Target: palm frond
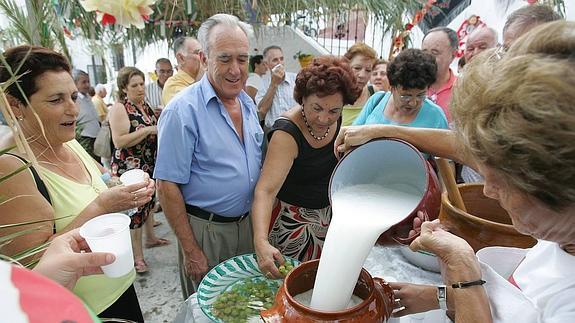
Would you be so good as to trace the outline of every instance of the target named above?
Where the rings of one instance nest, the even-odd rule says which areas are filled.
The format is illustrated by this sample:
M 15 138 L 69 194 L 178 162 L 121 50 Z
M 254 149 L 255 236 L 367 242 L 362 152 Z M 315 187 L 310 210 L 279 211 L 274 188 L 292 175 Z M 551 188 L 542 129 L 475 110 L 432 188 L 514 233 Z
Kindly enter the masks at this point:
M 0 183 L 5 181 L 30 167 L 31 163 L 30 164 L 29 162 L 24 165 L 20 167 L 14 171 L 8 174 L 4 175 L 0 177 Z
M 33 33 L 25 12 L 22 9 L 14 0 L 0 0 L 0 9 L 10 23 L 10 24 L 18 33 L 22 40 L 30 44 L 34 43 L 32 35 Z
M 65 216 L 57 217 L 53 219 L 46 219 L 30 221 L 23 222 L 19 223 L 9 224 L 0 225 L 0 229 L 3 229 L 15 227 L 28 225 L 33 224 L 49 222 L 52 222 L 68 218 L 75 216 L 76 215 L 67 215 L 69 216 Z
M 20 252 L 12 257 L 11 258 L 18 262 L 22 262 L 22 260 L 27 259 L 36 255 L 43 253 L 49 246 L 51 242 L 49 241 L 37 246 L 25 250 L 21 252 Z M 32 259 L 28 262 L 24 263 L 24 267 L 31 268 L 40 260 L 35 257 L 35 259 Z
M 6 245 L 12 242 L 14 239 L 27 234 L 35 232 L 41 229 L 43 227 L 41 226 L 31 228 L 27 229 L 18 231 L 7 235 L 1 236 L 0 237 L 0 250 Z
M 0 151 L 0 156 L 1 156 L 10 151 L 16 148 L 15 144 L 14 146 L 12 146 L 5 148 L 1 148 Z

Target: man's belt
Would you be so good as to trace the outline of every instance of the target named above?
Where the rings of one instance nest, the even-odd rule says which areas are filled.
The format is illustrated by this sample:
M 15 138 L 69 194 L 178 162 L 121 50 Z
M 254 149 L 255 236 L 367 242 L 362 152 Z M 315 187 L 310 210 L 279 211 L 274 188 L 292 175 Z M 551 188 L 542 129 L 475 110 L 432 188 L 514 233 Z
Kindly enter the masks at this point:
M 204 210 L 196 206 L 186 204 L 186 209 L 187 213 L 193 216 L 206 220 L 220 223 L 224 223 L 239 222 L 248 216 L 249 212 L 246 212 L 245 214 L 235 217 L 231 217 L 223 216 L 210 212 Z

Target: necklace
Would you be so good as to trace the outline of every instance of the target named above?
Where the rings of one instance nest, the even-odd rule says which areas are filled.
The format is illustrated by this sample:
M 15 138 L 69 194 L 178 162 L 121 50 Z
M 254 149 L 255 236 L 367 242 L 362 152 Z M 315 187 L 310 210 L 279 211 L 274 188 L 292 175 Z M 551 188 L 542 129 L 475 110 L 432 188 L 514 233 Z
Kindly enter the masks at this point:
M 328 125 L 328 127 L 324 135 L 320 137 L 314 135 L 313 130 L 312 130 L 307 121 L 307 118 L 306 118 L 303 105 L 302 106 L 301 113 L 305 124 L 307 128 L 308 131 L 313 138 L 319 141 L 323 140 L 324 139 L 328 136 L 330 127 Z
M 41 164 L 51 165 L 56 167 L 70 178 L 79 184 L 86 184 L 82 179 L 77 177 L 66 171 L 66 168 L 59 165 L 59 162 L 62 162 L 66 164 L 72 164 L 81 165 L 84 177 L 88 181 L 87 185 L 91 186 L 94 191 L 98 194 L 102 192 L 95 184 L 92 180 L 92 176 L 86 168 L 84 164 L 69 147 L 65 147 L 66 151 L 72 154 L 73 161 L 69 162 L 64 162 L 57 157 L 56 156 L 57 162 L 52 161 L 48 158 L 47 154 L 42 153 L 37 157 L 42 157 L 45 161 L 38 158 L 38 162 Z

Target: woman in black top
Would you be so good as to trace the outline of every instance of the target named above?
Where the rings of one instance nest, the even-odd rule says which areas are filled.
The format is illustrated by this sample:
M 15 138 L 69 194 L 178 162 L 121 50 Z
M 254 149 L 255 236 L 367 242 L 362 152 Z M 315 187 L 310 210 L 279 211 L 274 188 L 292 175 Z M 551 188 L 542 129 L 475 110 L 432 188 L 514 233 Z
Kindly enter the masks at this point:
M 356 79 L 346 59 L 329 56 L 314 58 L 312 64 L 298 72 L 294 92 L 294 98 L 299 104 L 282 115 L 274 124 L 270 133 L 270 142 L 260 178 L 256 186 L 252 214 L 254 234 L 254 243 L 260 269 L 268 276 L 281 277 L 275 263 L 283 263 L 282 254 L 304 261 L 319 258 L 331 216 L 328 194 L 329 178 L 338 161 L 332 153 L 335 138 L 341 124 L 341 112 L 344 105 L 355 102 L 362 90 L 356 85 Z

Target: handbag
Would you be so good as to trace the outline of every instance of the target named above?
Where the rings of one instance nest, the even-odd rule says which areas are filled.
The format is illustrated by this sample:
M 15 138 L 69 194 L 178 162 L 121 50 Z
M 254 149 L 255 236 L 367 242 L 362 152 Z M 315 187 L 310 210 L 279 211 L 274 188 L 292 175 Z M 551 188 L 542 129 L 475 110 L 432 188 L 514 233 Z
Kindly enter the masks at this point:
M 111 158 L 112 154 L 111 139 L 111 132 L 108 120 L 105 120 L 102 124 L 95 140 L 94 145 L 94 154 L 103 158 Z

